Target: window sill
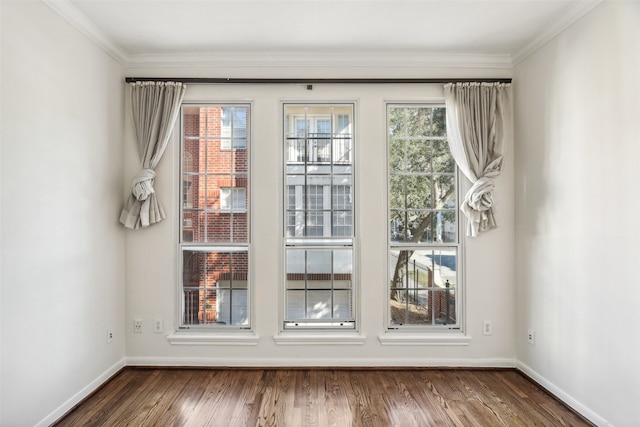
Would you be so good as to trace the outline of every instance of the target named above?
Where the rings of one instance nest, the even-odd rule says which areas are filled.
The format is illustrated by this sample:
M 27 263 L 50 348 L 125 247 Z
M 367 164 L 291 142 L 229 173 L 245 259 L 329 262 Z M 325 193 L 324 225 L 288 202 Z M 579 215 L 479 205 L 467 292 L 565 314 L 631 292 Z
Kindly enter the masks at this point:
M 468 346 L 472 337 L 459 333 L 417 333 L 395 332 L 388 332 L 377 337 L 382 345 L 409 345 L 440 346 Z
M 221 332 L 176 332 L 167 336 L 167 340 L 173 345 L 239 345 L 254 346 L 258 344 L 259 336 L 250 332 L 244 333 L 232 332 L 234 333 L 225 332 L 219 333 Z
M 291 333 L 285 332 L 274 336 L 274 340 L 277 345 L 363 345 L 366 340 L 366 336 L 351 332 L 343 334 L 335 333 Z

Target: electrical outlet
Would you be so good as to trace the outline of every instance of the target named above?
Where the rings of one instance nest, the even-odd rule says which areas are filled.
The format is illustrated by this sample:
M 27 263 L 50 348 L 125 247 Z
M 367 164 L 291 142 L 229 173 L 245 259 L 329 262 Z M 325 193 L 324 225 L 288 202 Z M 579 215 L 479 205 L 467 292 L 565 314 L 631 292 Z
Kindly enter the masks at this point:
M 154 321 L 154 333 L 162 333 L 163 329 L 163 320 L 160 318 L 156 318 Z
M 528 343 L 533 346 L 535 345 L 535 332 L 533 329 L 529 329 L 528 331 L 528 335 L 527 340 L 528 338 Z
M 106 342 L 109 343 L 113 340 L 113 332 L 111 330 L 107 330 L 106 333 Z
M 143 325 L 142 319 L 134 319 L 134 333 L 142 333 L 142 329 Z
M 491 335 L 492 333 L 492 324 L 490 320 L 484 320 L 482 324 L 482 331 L 483 335 Z

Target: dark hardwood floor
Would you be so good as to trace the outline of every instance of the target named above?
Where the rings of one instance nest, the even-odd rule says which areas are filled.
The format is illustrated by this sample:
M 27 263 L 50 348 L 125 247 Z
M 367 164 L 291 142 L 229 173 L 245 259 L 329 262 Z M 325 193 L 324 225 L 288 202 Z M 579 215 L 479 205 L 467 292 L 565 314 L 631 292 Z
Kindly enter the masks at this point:
M 591 426 L 588 422 L 570 410 L 516 370 L 391 369 L 165 369 L 128 367 L 123 370 L 55 425 L 60 426 L 358 426 L 555 426 Z

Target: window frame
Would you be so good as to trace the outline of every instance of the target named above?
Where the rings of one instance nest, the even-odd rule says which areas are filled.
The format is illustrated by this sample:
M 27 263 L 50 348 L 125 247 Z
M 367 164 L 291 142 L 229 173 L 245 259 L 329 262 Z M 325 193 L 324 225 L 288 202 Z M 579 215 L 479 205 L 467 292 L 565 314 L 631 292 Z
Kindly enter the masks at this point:
M 436 336 L 434 343 L 440 343 L 438 336 L 452 333 L 458 335 L 464 334 L 465 328 L 465 296 L 464 239 L 461 217 L 458 207 L 463 194 L 461 186 L 460 171 L 456 164 L 452 174 L 455 185 L 455 201 L 454 208 L 456 223 L 456 242 L 393 242 L 391 238 L 392 227 L 391 222 L 391 136 L 389 131 L 390 111 L 391 107 L 408 108 L 422 107 L 431 108 L 445 108 L 444 101 L 412 101 L 408 102 L 398 101 L 385 101 L 384 105 L 386 154 L 385 159 L 386 191 L 387 195 L 386 208 L 386 261 L 384 287 L 385 320 L 384 322 L 386 334 L 398 334 L 408 333 L 412 335 L 421 334 L 427 334 L 422 337 L 428 337 L 430 333 Z M 456 256 L 455 310 L 456 320 L 454 324 L 392 324 L 391 307 L 389 295 L 392 290 L 390 285 L 392 265 L 391 260 L 393 249 L 399 250 L 430 251 L 454 249 Z M 395 338 L 384 337 L 380 338 L 383 344 L 411 344 L 415 338 L 410 338 L 405 342 L 399 335 Z M 448 335 L 454 344 L 466 345 L 466 341 L 461 341 L 455 336 Z M 416 338 L 421 342 L 422 338 Z M 424 338 L 425 342 L 430 338 Z M 438 211 L 434 207 L 433 211 Z
M 251 173 L 252 164 L 251 151 L 253 102 L 248 101 L 183 101 L 180 110 L 177 152 L 178 198 L 176 253 L 177 253 L 176 303 L 176 333 L 168 337 L 173 344 L 191 344 L 208 343 L 231 344 L 246 341 L 246 332 L 253 333 L 255 313 L 253 306 L 254 281 L 253 276 L 251 235 L 252 221 L 251 208 L 252 204 Z M 247 125 L 244 145 L 230 148 L 223 146 L 222 128 L 220 138 L 220 152 L 228 152 L 236 150 L 246 153 L 247 171 L 239 173 L 247 178 L 247 187 L 235 187 L 221 186 L 220 191 L 224 188 L 243 188 L 245 196 L 245 209 L 233 209 L 233 199 L 229 208 L 219 207 L 219 213 L 228 215 L 234 213 L 247 214 L 247 222 L 246 241 L 242 242 L 233 241 L 225 242 L 185 242 L 183 234 L 183 226 L 186 195 L 184 194 L 185 186 L 183 182 L 185 174 L 183 158 L 185 137 L 184 108 L 202 108 L 209 108 L 213 107 L 228 108 L 238 107 L 247 109 Z M 185 322 L 185 301 L 183 277 L 185 267 L 183 254 L 189 250 L 196 252 L 239 254 L 237 253 L 247 253 L 246 285 L 237 288 L 246 290 L 246 311 L 248 320 L 247 324 L 227 324 L 213 323 L 189 324 Z M 192 335 L 199 333 L 221 332 L 225 338 L 211 341 L 204 335 Z M 244 282 L 243 280 L 231 279 L 236 272 L 231 269 L 229 283 L 233 280 Z M 199 136 L 205 140 L 214 139 L 207 136 Z M 220 290 L 228 290 L 225 285 Z M 228 142 L 235 139 L 227 137 Z M 248 345 L 256 344 L 247 341 Z M 243 335 L 228 335 L 238 333 Z M 192 176 L 199 176 L 196 172 Z M 229 303 L 229 310 L 233 309 Z M 231 197 L 234 191 L 230 191 Z
M 333 332 L 341 334 L 359 332 L 359 292 L 357 256 L 357 230 L 356 211 L 357 205 L 355 201 L 357 172 L 356 137 L 357 102 L 350 100 L 329 101 L 315 100 L 304 101 L 298 100 L 281 100 L 280 105 L 280 159 L 281 163 L 280 182 L 282 223 L 281 266 L 280 301 L 279 320 L 280 334 L 292 332 L 297 334 L 320 333 L 324 336 Z M 297 107 L 350 107 L 350 114 L 341 114 L 337 112 L 330 114 L 314 114 L 311 120 L 314 124 L 318 120 L 330 120 L 331 132 L 322 138 L 333 140 L 334 135 L 345 134 L 338 127 L 343 115 L 350 118 L 349 147 L 351 190 L 350 198 L 352 206 L 351 235 L 330 237 L 314 236 L 287 236 L 287 230 L 292 226 L 287 222 L 290 215 L 299 212 L 298 205 L 293 212 L 289 207 L 297 204 L 297 197 L 292 204 L 290 187 L 297 187 L 287 183 L 287 154 L 289 149 L 286 144 L 289 131 L 296 133 L 296 123 L 305 120 L 303 116 L 294 113 L 287 117 L 286 110 L 288 106 Z M 331 251 L 345 249 L 351 250 L 351 298 L 350 302 L 351 316 L 349 320 L 332 319 L 328 321 L 307 319 L 287 320 L 287 253 L 288 249 L 313 250 L 324 250 Z M 325 216 L 323 227 L 333 233 L 333 184 L 329 184 L 330 189 L 322 195 L 323 206 L 321 210 L 302 210 L 306 214 L 310 212 L 319 213 Z M 294 163 L 322 165 L 343 165 L 344 162 L 319 161 L 317 155 L 311 155 L 311 159 L 303 155 L 302 161 L 294 159 Z M 309 197 L 307 190 L 304 186 L 301 192 L 306 205 Z M 287 341 L 287 335 L 280 335 L 276 342 Z M 330 145 L 330 159 L 335 156 L 333 145 Z M 305 140 L 313 138 L 308 133 L 304 135 Z M 299 191 L 293 190 L 294 194 L 298 195 Z M 311 125 L 307 118 L 307 126 Z M 327 225 L 326 217 L 330 220 Z

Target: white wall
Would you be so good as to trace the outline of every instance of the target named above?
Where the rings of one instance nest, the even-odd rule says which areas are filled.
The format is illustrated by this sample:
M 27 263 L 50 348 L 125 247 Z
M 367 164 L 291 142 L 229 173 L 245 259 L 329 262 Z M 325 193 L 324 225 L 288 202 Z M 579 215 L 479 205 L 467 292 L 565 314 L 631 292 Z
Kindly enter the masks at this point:
M 50 423 L 123 364 L 125 352 L 124 320 L 124 233 L 116 221 L 122 204 L 123 168 L 122 120 L 123 102 L 122 67 L 88 40 L 42 2 L 3 2 L 1 15 L 2 83 L 1 222 L 2 242 L 1 250 L 2 304 L 1 426 L 28 426 Z M 106 329 L 114 331 L 114 340 L 107 345 Z
M 253 226 L 252 231 L 255 313 L 255 329 L 260 338 L 256 348 L 233 345 L 201 346 L 172 346 L 165 337 L 176 320 L 177 271 L 176 262 L 178 179 L 177 174 L 177 136 L 157 169 L 156 190 L 167 211 L 167 221 L 145 230 L 127 232 L 127 362 L 134 364 L 274 365 L 513 365 L 515 358 L 514 302 L 513 181 L 513 148 L 508 146 L 505 174 L 498 181 L 497 201 L 502 227 L 474 241 L 467 241 L 467 331 L 472 338 L 468 346 L 420 346 L 404 347 L 382 346 L 377 337 L 384 332 L 386 241 L 384 196 L 379 192 L 385 185 L 385 101 L 442 100 L 442 85 L 381 86 L 317 85 L 310 92 L 303 86 L 239 86 L 191 86 L 187 89 L 187 100 L 253 101 L 252 181 L 262 190 L 253 192 Z M 301 346 L 276 345 L 273 338 L 278 332 L 278 302 L 282 260 L 281 241 L 280 169 L 279 100 L 357 100 L 358 161 L 356 180 L 361 298 L 361 333 L 367 337 L 363 345 Z M 126 74 L 133 76 L 205 76 L 260 77 L 407 76 L 438 77 L 442 76 L 495 77 L 509 76 L 510 70 L 420 69 L 396 69 L 267 68 L 261 69 L 131 69 Z M 131 124 L 126 124 L 126 155 L 135 154 Z M 482 319 L 492 319 L 494 331 L 492 336 L 482 336 L 481 329 Z M 163 318 L 166 334 L 153 334 L 152 327 L 153 318 Z M 142 318 L 145 326 L 143 334 L 133 334 L 133 318 Z M 135 161 L 126 160 L 125 176 L 133 176 L 139 167 Z
M 608 422 L 618 427 L 640 425 L 640 375 L 638 329 L 640 325 L 640 273 L 638 269 L 640 230 L 637 213 L 640 209 L 637 193 L 640 169 L 640 2 L 605 2 L 515 68 L 516 158 L 517 326 L 517 356 L 523 369 L 602 425 Z M 535 347 L 527 343 L 527 330 L 535 329 Z

